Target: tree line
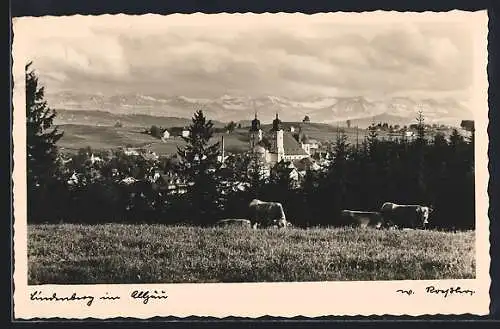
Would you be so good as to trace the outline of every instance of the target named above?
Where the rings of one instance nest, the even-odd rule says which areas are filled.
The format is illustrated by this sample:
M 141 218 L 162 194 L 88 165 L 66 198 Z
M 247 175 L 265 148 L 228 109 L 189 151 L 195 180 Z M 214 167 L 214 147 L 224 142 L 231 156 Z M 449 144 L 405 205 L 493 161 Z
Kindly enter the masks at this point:
M 55 222 L 100 223 L 106 222 L 210 225 L 220 218 L 245 218 L 248 203 L 254 198 L 282 203 L 288 218 L 295 226 L 304 227 L 319 225 L 334 226 L 338 224 L 339 213 L 343 209 L 377 211 L 384 201 L 430 205 L 435 209 L 430 224 L 440 228 L 473 229 L 475 222 L 474 177 L 474 133 L 468 139 L 455 130 L 448 137 L 438 132 L 431 141 L 425 136 L 425 121 L 421 112 L 417 118 L 417 138 L 410 140 L 403 139 L 388 141 L 379 139 L 376 126 L 372 126 L 366 139 L 360 146 L 349 145 L 346 135 L 341 131 L 333 142 L 330 159 L 322 170 L 306 170 L 297 183 L 290 175 L 293 169 L 285 161 L 275 164 L 267 175 L 262 160 L 250 153 L 233 154 L 222 163 L 220 159 L 220 145 L 209 142 L 215 131 L 211 121 L 200 111 L 195 112 L 184 144 L 174 156 L 153 159 L 138 155 L 129 155 L 119 150 L 100 152 L 84 149 L 76 154 L 61 154 L 57 148 L 57 142 L 63 134 L 51 126 L 56 113 L 43 100 L 43 87 L 38 87 L 37 78 L 27 65 L 26 81 L 27 127 L 28 223 Z

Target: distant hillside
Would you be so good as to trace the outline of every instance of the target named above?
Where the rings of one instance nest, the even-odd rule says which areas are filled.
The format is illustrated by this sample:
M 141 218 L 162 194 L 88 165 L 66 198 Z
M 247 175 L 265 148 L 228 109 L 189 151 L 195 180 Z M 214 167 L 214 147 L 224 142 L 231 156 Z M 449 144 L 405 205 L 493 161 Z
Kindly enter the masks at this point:
M 145 114 L 137 114 L 133 113 L 129 114 L 117 114 L 105 111 L 93 110 L 72 110 L 56 109 L 57 113 L 55 120 L 55 124 L 59 125 L 70 124 L 82 125 L 101 126 L 112 126 L 119 122 L 125 127 L 149 127 L 153 125 L 161 126 L 166 128 L 172 127 L 189 126 L 192 122 L 190 118 L 172 117 L 157 116 Z M 217 121 L 212 121 L 215 127 L 225 127 L 224 123 Z
M 57 142 L 63 152 L 75 152 L 82 148 L 90 147 L 96 150 L 108 150 L 123 147 L 142 147 L 150 150 L 162 155 L 171 155 L 177 153 L 177 147 L 186 145 L 181 137 L 172 137 L 167 140 L 163 141 L 146 134 L 142 133 L 140 127 L 115 127 L 107 125 L 98 126 L 86 124 L 63 124 L 59 126 L 60 130 L 64 132 L 63 137 Z M 224 135 L 225 146 L 225 150 L 229 152 L 240 152 L 245 151 L 248 147 L 248 131 L 244 129 L 238 129 L 231 134 L 224 134 L 218 133 L 213 136 L 211 143 L 221 142 L 221 136 Z
M 402 126 L 411 124 L 416 123 L 416 119 L 412 119 L 410 118 L 393 115 L 384 113 L 377 115 L 373 116 L 354 119 L 350 119 L 351 126 L 357 126 L 360 128 L 365 128 L 369 127 L 373 123 L 387 123 L 390 125 L 398 125 Z M 344 121 L 339 121 L 334 124 L 347 125 L 346 120 L 342 120 Z
M 270 123 L 277 113 L 282 120 L 291 121 L 297 121 L 302 120 L 306 114 L 315 122 L 332 123 L 349 119 L 369 118 L 386 113 L 393 116 L 403 117 L 413 121 L 418 111 L 423 111 L 428 122 L 448 124 L 462 120 L 471 119 L 473 114 L 464 101 L 449 98 L 440 99 L 401 97 L 383 97 L 379 99 L 369 99 L 362 96 L 350 97 L 313 97 L 305 99 L 295 99 L 271 95 L 259 97 L 223 95 L 212 99 L 192 98 L 181 96 L 144 95 L 138 94 L 108 95 L 81 94 L 77 92 L 60 92 L 46 95 L 49 105 L 54 108 L 83 111 L 107 111 L 117 114 L 124 114 L 137 113 L 153 116 L 179 118 L 192 116 L 196 109 L 202 109 L 208 118 L 222 122 L 237 121 L 241 120 L 250 121 L 257 111 L 260 121 Z

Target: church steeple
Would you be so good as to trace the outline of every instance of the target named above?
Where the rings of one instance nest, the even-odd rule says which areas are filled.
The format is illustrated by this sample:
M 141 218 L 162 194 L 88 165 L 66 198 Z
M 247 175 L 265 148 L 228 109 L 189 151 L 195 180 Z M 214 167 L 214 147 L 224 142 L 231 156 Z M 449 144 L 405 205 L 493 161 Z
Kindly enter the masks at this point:
M 252 151 L 256 145 L 262 141 L 262 132 L 261 128 L 260 123 L 257 116 L 257 111 L 255 108 L 255 114 L 254 118 L 251 123 L 250 134 L 250 147 Z
M 255 105 L 255 101 L 252 102 L 252 103 L 254 110 L 254 118 L 251 122 L 251 127 L 250 131 L 255 132 L 257 132 L 261 130 L 260 122 L 258 119 L 257 114 L 257 110 Z
M 251 125 L 251 131 L 258 131 L 262 128 L 260 126 L 260 122 L 257 117 L 257 111 L 255 111 L 255 118 L 252 120 Z
M 281 120 L 280 120 L 277 111 L 276 113 L 276 117 L 273 121 L 272 131 L 278 131 L 283 129 L 282 126 Z

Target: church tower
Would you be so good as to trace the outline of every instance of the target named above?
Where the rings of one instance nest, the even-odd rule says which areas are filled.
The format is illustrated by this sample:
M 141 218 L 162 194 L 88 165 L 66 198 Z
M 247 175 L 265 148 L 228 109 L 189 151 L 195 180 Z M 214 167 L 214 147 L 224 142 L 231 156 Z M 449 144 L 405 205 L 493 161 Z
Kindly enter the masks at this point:
M 273 136 L 272 141 L 272 152 L 277 154 L 277 161 L 280 162 L 284 157 L 284 153 L 283 130 L 282 123 L 278 116 L 278 113 L 276 113 L 276 117 L 273 121 L 272 129 L 271 131 Z
M 257 117 L 257 112 L 255 112 L 255 117 L 252 121 L 251 124 L 249 140 L 250 144 L 250 149 L 253 150 L 256 145 L 262 140 L 262 131 L 260 126 L 260 122 Z

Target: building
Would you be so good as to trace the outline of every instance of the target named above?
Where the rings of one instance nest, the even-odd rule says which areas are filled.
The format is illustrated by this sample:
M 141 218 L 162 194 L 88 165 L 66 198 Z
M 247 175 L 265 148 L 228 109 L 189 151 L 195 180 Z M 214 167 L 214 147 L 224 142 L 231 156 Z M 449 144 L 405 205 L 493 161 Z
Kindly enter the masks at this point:
M 272 127 L 270 131 L 266 133 L 262 131 L 260 122 L 255 113 L 255 117 L 252 121 L 249 133 L 250 152 L 258 156 L 264 163 L 272 165 L 283 160 L 286 161 L 300 160 L 309 157 L 309 153 L 306 151 L 305 146 L 297 141 L 291 132 L 284 132 L 282 123 L 277 114 L 272 123 Z
M 102 158 L 101 158 L 97 156 L 96 156 L 92 153 L 90 158 L 91 164 L 99 163 L 103 162 Z
M 137 149 L 133 148 L 128 148 L 128 147 L 124 149 L 124 154 L 128 156 L 136 156 L 140 155 L 139 151 Z
M 310 139 L 307 135 L 303 134 L 298 134 L 297 138 L 300 140 L 300 144 L 301 146 L 306 152 L 309 156 L 313 155 L 317 152 L 318 152 L 320 145 L 318 141 L 314 139 Z
M 225 151 L 225 147 L 224 136 L 221 136 L 220 148 L 221 154 L 217 156 L 217 161 L 222 163 L 223 166 L 225 166 L 225 162 L 228 158 L 229 156 Z
M 181 136 L 186 138 L 189 137 L 190 133 L 188 129 L 184 128 L 182 131 Z
M 165 129 L 163 132 L 161 140 L 162 139 L 164 141 L 170 138 L 170 133 L 169 131 Z

